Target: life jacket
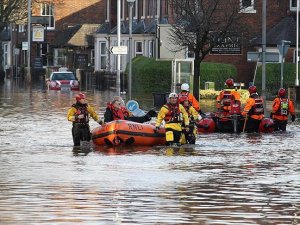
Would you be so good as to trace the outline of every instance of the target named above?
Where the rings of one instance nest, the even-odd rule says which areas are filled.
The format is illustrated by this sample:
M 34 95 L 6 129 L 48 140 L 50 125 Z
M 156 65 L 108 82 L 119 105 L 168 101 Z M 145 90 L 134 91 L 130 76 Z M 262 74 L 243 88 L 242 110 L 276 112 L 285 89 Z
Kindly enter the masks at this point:
M 72 107 L 76 108 L 75 119 L 74 123 L 81 123 L 88 124 L 89 122 L 89 114 L 88 109 L 87 111 L 88 106 L 87 104 L 83 104 L 75 103 L 77 104 L 73 104 Z M 76 118 L 81 114 L 85 115 L 84 116 L 82 119 Z
M 179 123 L 183 121 L 182 114 L 180 110 L 179 109 L 179 105 L 178 103 L 175 105 L 169 103 L 163 106 L 168 109 L 168 113 L 166 114 L 164 119 L 166 123 Z
M 178 101 L 183 100 L 188 100 L 189 102 L 189 104 L 191 104 L 191 100 L 189 98 L 189 92 L 180 92 L 178 95 Z
M 280 99 L 280 104 L 279 108 L 275 114 L 275 115 L 288 116 L 289 112 L 289 99 L 281 98 Z
M 124 120 L 125 118 L 125 116 L 123 112 L 122 108 L 118 109 L 115 108 L 112 103 L 108 103 L 107 106 L 109 108 L 113 115 L 113 120 Z
M 223 98 L 221 100 L 221 110 L 222 108 L 222 107 L 226 106 L 230 106 L 231 105 L 231 101 L 234 100 L 234 97 L 231 91 L 225 90 L 223 93 Z
M 260 115 L 264 114 L 263 99 L 257 94 L 252 94 L 254 95 L 249 96 L 254 99 L 255 103 L 252 107 L 249 112 L 249 115 Z

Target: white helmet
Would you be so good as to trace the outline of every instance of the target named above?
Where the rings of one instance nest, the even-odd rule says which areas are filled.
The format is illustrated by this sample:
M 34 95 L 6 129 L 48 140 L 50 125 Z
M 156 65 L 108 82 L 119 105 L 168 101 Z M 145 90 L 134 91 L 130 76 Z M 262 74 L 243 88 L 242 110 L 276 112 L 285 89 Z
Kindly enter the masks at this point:
M 169 96 L 169 98 L 178 98 L 178 95 L 175 93 L 170 93 Z
M 183 83 L 181 86 L 181 90 L 184 91 L 189 91 L 189 85 L 187 83 Z

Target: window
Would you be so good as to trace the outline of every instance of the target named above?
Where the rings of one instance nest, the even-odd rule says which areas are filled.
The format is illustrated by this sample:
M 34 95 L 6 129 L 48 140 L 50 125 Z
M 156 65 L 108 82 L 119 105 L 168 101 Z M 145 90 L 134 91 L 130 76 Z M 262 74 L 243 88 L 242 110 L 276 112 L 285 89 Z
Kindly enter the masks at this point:
M 297 0 L 290 0 L 290 10 L 292 11 L 296 11 L 297 9 Z
M 93 48 L 91 51 L 90 64 L 92 66 L 94 66 L 95 56 L 95 51 Z
M 25 29 L 25 25 L 19 24 L 18 27 L 18 32 L 21 33 L 27 31 Z
M 9 51 L 8 44 L 4 44 L 3 47 L 3 55 L 4 63 L 3 61 L 4 67 L 5 68 L 7 68 L 9 63 Z
M 55 28 L 54 13 L 54 6 L 53 4 L 43 3 L 42 2 L 41 11 L 41 16 L 44 16 L 49 17 L 49 24 L 47 28 L 48 29 L 53 29 Z
M 136 41 L 135 44 L 135 56 L 143 56 L 143 42 L 141 41 Z
M 296 63 L 297 59 L 297 52 L 295 49 L 294 52 L 293 63 Z M 299 61 L 299 55 L 300 55 L 298 50 L 298 63 Z
M 107 53 L 106 46 L 106 42 L 100 42 L 100 46 L 99 44 L 100 48 L 99 51 L 100 55 L 99 53 L 100 59 L 100 69 L 106 69 L 107 59 Z
M 241 8 L 240 12 L 243 13 L 256 13 L 256 10 L 254 8 L 254 0 L 240 0 L 240 8 Z
M 153 42 L 154 41 L 150 40 L 148 42 L 148 55 L 149 57 L 153 57 Z
M 54 52 L 54 66 L 65 66 L 66 64 L 66 60 L 65 49 L 55 49 Z

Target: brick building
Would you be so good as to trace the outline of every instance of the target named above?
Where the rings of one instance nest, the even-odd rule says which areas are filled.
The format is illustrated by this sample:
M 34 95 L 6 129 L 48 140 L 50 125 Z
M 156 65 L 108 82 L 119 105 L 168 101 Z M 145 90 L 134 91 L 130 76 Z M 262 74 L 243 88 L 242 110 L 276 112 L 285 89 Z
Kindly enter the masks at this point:
M 137 0 L 134 6 L 133 19 L 133 44 L 132 48 L 133 56 L 143 55 L 149 57 L 158 57 L 159 51 L 158 39 L 161 38 L 157 32 L 156 27 L 162 24 L 169 24 L 173 22 L 172 17 L 174 12 L 168 0 Z M 247 51 L 261 51 L 261 42 L 258 41 L 262 31 L 262 0 L 237 0 L 237 4 L 244 8 L 239 12 L 242 14 L 243 20 L 249 31 L 247 35 L 247 39 L 240 43 L 240 50 L 235 52 L 213 51 L 206 57 L 204 61 L 226 63 L 234 64 L 237 68 L 239 81 L 247 83 L 253 79 L 255 63 L 247 62 Z M 116 16 L 117 12 L 116 5 L 116 1 L 106 1 L 106 18 L 104 26 L 99 30 L 95 36 L 95 70 L 116 70 L 116 56 L 111 54 L 106 50 L 116 45 L 117 41 L 116 28 Z M 283 20 L 288 17 L 295 21 L 296 0 L 267 0 L 267 37 L 270 37 L 270 32 Z M 283 31 L 276 30 L 278 32 L 272 35 L 278 35 L 271 43 L 267 38 L 267 51 L 278 52 L 277 44 L 274 44 L 274 40 L 279 41 L 282 39 L 286 40 L 293 39 L 286 60 L 291 62 L 295 60 L 293 56 L 295 51 L 295 41 L 296 31 L 292 34 L 279 36 Z M 128 8 L 126 0 L 121 0 L 121 45 L 129 45 L 128 24 Z M 122 56 L 121 61 L 121 69 L 124 70 L 129 59 L 128 56 Z M 295 27 L 289 27 L 295 30 Z
M 32 51 L 31 58 L 43 57 L 43 66 L 70 66 L 77 67 L 77 63 L 69 64 L 77 59 L 85 62 L 85 66 L 94 66 L 94 70 L 116 70 L 116 56 L 110 53 L 109 49 L 117 44 L 117 0 L 91 0 L 87 1 L 77 0 L 59 0 L 52 3 L 37 4 L 33 6 L 32 16 L 46 17 L 48 21 L 45 37 L 45 42 L 33 42 L 31 46 Z M 158 57 L 158 39 L 157 26 L 174 23 L 171 16 L 175 13 L 170 5 L 171 0 L 136 0 L 133 9 L 133 44 L 132 49 L 133 57 L 140 55 L 151 57 Z M 206 57 L 204 61 L 230 63 L 237 67 L 239 80 L 246 83 L 252 79 L 254 73 L 255 63 L 247 63 L 247 51 L 259 51 L 261 47 L 262 0 L 237 0 L 237 3 L 246 8 L 240 12 L 249 31 L 249 38 L 240 46 L 240 51 L 233 53 L 213 52 Z M 291 45 L 285 61 L 295 62 L 296 28 L 296 0 L 267 0 L 267 51 L 278 52 L 276 42 L 283 40 L 291 40 Z M 10 34 L 5 39 L 3 43 L 5 62 L 4 68 L 16 68 L 26 65 L 26 50 L 22 49 L 22 42 L 27 42 L 27 31 L 25 25 L 12 25 L 6 33 Z M 128 5 L 127 0 L 121 0 L 121 45 L 129 45 Z M 121 57 L 121 69 L 124 70 L 129 59 L 128 54 Z

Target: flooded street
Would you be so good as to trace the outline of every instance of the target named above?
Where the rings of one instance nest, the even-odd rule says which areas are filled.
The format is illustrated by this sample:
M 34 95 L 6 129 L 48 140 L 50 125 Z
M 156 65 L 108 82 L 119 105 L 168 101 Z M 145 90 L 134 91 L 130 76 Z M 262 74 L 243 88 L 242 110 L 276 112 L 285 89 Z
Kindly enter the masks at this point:
M 51 92 L 43 90 L 42 84 L 29 89 L 7 82 L 0 90 L 0 116 L 1 120 L 0 137 L 0 224 L 102 224 L 106 225 L 123 224 L 163 224 L 240 225 L 258 224 L 263 225 L 293 225 L 300 224 L 300 153 L 299 149 L 300 131 L 299 124 L 289 124 L 286 133 L 261 134 L 221 134 L 217 133 L 198 136 L 197 145 L 189 148 L 143 147 L 132 147 L 112 149 L 96 147 L 91 151 L 82 152 L 73 150 L 73 144 L 71 132 L 71 123 L 66 120 L 66 112 L 73 102 L 76 92 L 70 93 Z M 87 92 L 88 102 L 94 105 L 97 112 L 102 116 L 107 101 L 113 97 L 115 93 Z M 97 127 L 97 122 L 90 121 L 91 128 Z

